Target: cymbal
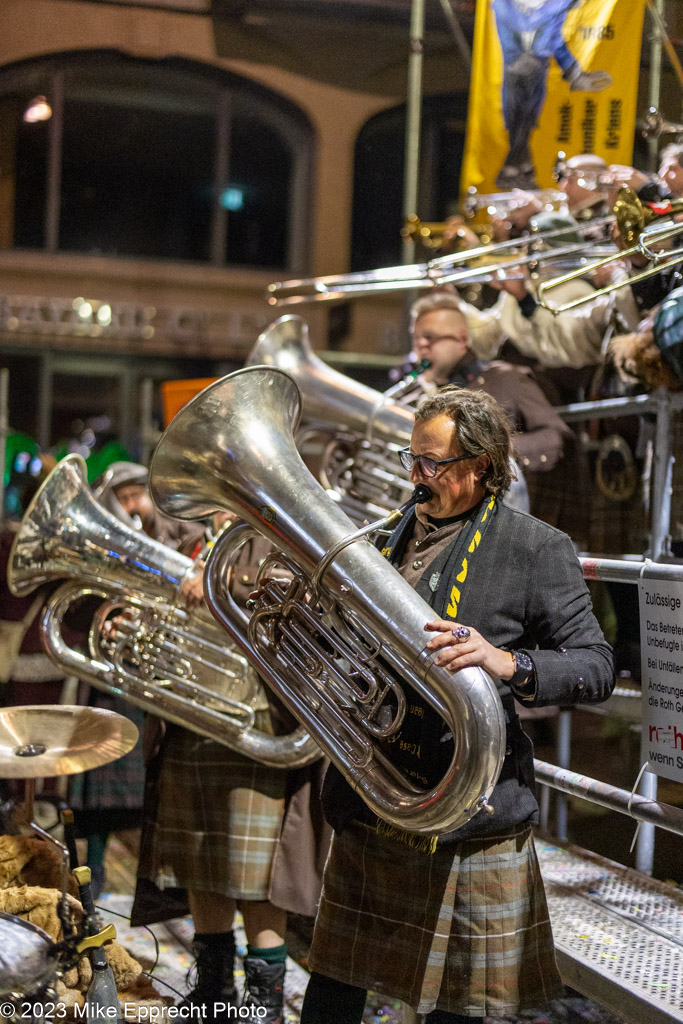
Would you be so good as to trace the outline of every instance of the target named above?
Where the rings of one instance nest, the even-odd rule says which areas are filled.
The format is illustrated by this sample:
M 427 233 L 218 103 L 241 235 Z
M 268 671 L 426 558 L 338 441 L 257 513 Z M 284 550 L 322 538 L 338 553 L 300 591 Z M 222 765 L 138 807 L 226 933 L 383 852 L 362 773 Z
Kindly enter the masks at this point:
M 42 778 L 79 773 L 114 761 L 130 751 L 138 740 L 138 728 L 124 716 L 102 708 L 59 705 L 12 706 L 0 710 L 0 778 Z

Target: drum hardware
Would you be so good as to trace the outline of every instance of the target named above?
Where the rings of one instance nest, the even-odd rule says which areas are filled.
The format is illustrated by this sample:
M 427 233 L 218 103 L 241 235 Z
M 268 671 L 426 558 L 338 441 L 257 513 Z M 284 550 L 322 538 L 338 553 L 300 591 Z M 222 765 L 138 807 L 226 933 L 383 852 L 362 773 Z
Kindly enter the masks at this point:
M 46 1000 L 56 1000 L 55 984 L 58 976 L 58 966 L 54 955 L 55 945 L 50 937 L 43 929 L 17 916 L 0 912 L 0 1001 L 3 1005 L 3 1018 L 10 1021 L 34 1020 L 32 1011 L 28 1017 L 23 1014 L 22 1003 L 28 1003 L 31 1007 Z M 13 1015 L 5 1015 L 8 1003 L 16 1009 Z
M 90 1007 L 118 1005 L 114 982 L 102 946 L 117 935 L 113 924 L 99 930 L 90 885 L 90 869 L 76 867 L 73 872 L 78 883 L 84 914 L 82 928 L 77 928 L 67 896 L 69 868 L 76 849 L 73 837 L 73 815 L 67 811 L 62 817 L 70 844 L 61 841 L 32 821 L 36 779 L 78 773 L 118 760 L 133 748 L 138 738 L 138 728 L 125 717 L 105 709 L 62 705 L 38 705 L 3 708 L 0 712 L 0 776 L 25 780 L 24 817 L 31 831 L 58 850 L 61 863 L 61 896 L 56 910 L 62 927 L 62 940 L 56 944 L 41 930 L 28 924 L 30 934 L 42 936 L 31 940 L 44 954 L 44 971 L 37 965 L 32 966 L 32 981 L 40 981 L 39 987 L 29 992 L 14 975 L 9 975 L 7 1001 L 17 1008 L 17 1020 L 26 1018 L 21 1003 L 46 1001 L 55 998 L 51 988 L 56 979 L 76 964 L 84 953 L 90 953 L 93 967 L 93 981 L 88 994 Z M 28 925 L 22 919 L 0 914 L 0 938 L 3 931 L 3 921 L 9 919 L 16 927 Z M 20 934 L 20 945 L 29 942 L 25 931 Z M 37 953 L 29 951 L 28 962 L 35 962 Z M 4 974 L 0 971 L 0 995 L 5 994 L 2 987 Z M 0 965 L 2 961 L 2 948 L 0 944 Z

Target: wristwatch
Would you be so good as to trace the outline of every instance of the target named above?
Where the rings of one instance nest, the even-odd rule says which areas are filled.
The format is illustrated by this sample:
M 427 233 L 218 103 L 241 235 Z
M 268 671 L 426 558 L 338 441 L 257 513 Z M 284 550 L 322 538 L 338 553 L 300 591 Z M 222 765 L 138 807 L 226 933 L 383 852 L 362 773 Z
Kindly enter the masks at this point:
M 515 665 L 515 669 L 512 676 L 507 682 L 513 686 L 518 686 L 524 683 L 534 673 L 534 666 L 530 657 L 521 651 L 509 650 L 509 652 L 513 657 Z

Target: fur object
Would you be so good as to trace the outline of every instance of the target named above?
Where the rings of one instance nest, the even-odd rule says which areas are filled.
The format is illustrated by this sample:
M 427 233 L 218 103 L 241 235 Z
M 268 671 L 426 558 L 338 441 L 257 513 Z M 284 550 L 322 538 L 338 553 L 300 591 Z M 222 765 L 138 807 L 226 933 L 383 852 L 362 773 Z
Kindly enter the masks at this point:
M 0 835 L 0 889 L 25 885 L 49 888 L 62 888 L 62 866 L 58 851 L 48 843 L 36 837 L 19 835 Z M 75 878 L 69 876 L 69 892 L 74 896 L 79 895 Z
M 655 341 L 652 328 L 648 326 L 637 333 L 618 335 L 611 339 L 608 351 L 617 370 L 622 378 L 631 384 L 635 381 L 642 383 L 649 389 L 653 390 L 659 387 L 663 387 L 670 391 L 680 391 L 683 387 L 683 383 L 664 362 L 660 350 Z
M 149 978 L 142 973 L 142 966 L 114 939 L 103 946 L 109 964 L 112 969 L 120 1002 L 129 1006 L 132 1014 L 131 1019 L 149 1019 L 149 1010 L 140 1013 L 141 1008 L 153 1006 L 161 1008 L 173 1003 L 172 999 L 160 996 Z M 62 892 L 57 889 L 23 885 L 0 890 L 0 911 L 20 917 L 43 929 L 55 941 L 61 940 L 61 925 L 57 913 L 57 907 Z M 84 1007 L 86 993 L 92 979 L 92 967 L 88 956 L 83 956 L 75 967 L 65 973 L 56 983 L 57 1001 L 64 1004 L 68 1014 L 73 1015 L 73 1007 Z M 74 897 L 67 895 L 76 923 L 82 919 L 84 909 Z

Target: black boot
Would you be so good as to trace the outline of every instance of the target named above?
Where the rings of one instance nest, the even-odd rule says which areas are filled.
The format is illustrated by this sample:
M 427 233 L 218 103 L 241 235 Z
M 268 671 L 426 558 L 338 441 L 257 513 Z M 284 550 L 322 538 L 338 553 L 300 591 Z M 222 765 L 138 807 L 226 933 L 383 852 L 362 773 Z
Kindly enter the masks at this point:
M 247 956 L 244 960 L 245 980 L 245 989 L 242 1007 L 251 1009 L 251 1016 L 239 1019 L 255 1024 L 283 1024 L 284 985 L 286 962 L 268 963 L 260 958 Z M 263 1008 L 267 1011 L 265 1016 L 259 1015 L 256 1011 Z
M 234 964 L 235 946 L 233 932 L 202 935 L 196 934 L 192 944 L 196 962 L 195 986 L 178 1006 L 185 1007 L 199 1006 L 205 1008 L 202 1012 L 202 1020 L 221 1022 L 235 1019 L 235 1013 L 229 1014 L 229 1007 L 238 1008 L 239 999 L 234 980 Z

